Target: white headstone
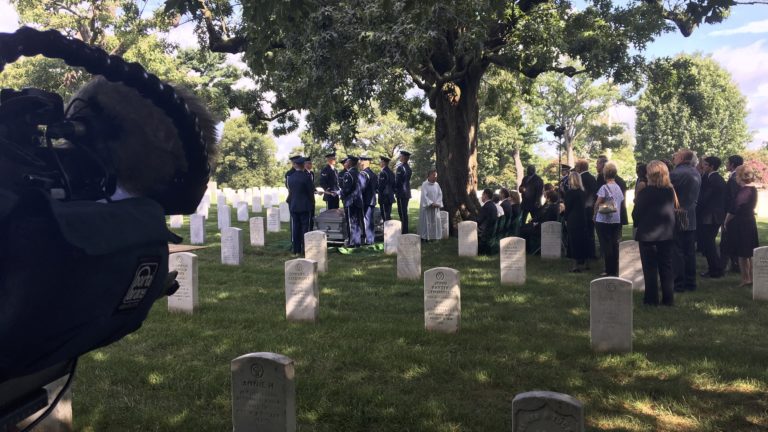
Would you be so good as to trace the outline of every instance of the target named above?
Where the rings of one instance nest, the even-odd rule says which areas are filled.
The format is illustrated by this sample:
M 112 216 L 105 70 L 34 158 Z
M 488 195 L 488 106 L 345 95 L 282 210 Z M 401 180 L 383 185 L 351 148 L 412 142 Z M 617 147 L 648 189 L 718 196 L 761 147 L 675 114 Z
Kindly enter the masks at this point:
M 203 245 L 205 242 L 205 220 L 203 216 L 196 214 L 191 214 L 190 217 L 190 240 L 191 244 L 196 245 Z
M 402 234 L 398 237 L 397 258 L 397 275 L 398 279 L 418 280 L 421 276 L 421 239 L 419 235 L 415 234 Z
M 286 307 L 286 318 L 290 321 L 305 321 L 316 322 L 319 314 L 319 291 L 317 273 L 317 262 L 313 260 L 303 259 L 299 258 L 285 262 L 285 285 Z
M 249 220 L 248 204 L 244 201 L 241 201 L 237 203 L 237 220 L 240 222 L 245 222 Z
M 279 195 L 278 190 L 274 189 L 272 191 L 272 205 L 279 205 L 277 204 L 281 202 Z
M 305 258 L 311 260 L 317 261 L 318 272 L 325 273 L 327 270 L 327 234 L 323 231 L 311 231 L 304 234 L 304 242 Z
M 501 283 L 506 284 L 523 285 L 526 281 L 526 243 L 525 239 L 517 237 L 507 237 L 502 239 L 501 238 L 499 254 L 500 264 Z
M 171 216 L 170 217 L 170 227 L 173 228 L 182 228 L 183 224 L 183 215 L 173 215 Z
M 221 193 L 222 194 L 218 194 L 217 199 L 217 207 L 219 207 L 219 208 L 225 205 L 226 205 L 226 198 L 225 194 Z
M 264 221 L 264 217 L 252 217 L 249 222 L 250 234 L 250 242 L 251 246 L 260 247 L 265 245 Z
M 243 257 L 242 230 L 238 228 L 228 227 L 221 230 L 221 258 L 222 264 L 229 265 L 239 265 L 242 263 Z
M 532 391 L 516 395 L 512 403 L 512 432 L 585 432 L 584 408 L 582 403 L 569 395 L 547 391 Z
M 280 222 L 290 222 L 290 213 L 288 204 L 285 202 L 281 202 L 279 205 L 279 212 Z
M 233 432 L 296 432 L 296 399 L 294 362 L 291 358 L 278 354 L 261 352 L 244 355 L 231 361 L 232 411 Z
M 463 221 L 458 224 L 458 256 L 466 256 L 473 257 L 478 255 L 478 244 L 477 223 L 474 221 Z
M 401 234 L 401 222 L 398 220 L 387 220 L 384 224 L 384 252 L 389 255 L 397 253 L 398 241 L 399 237 Z
M 267 207 L 267 232 L 280 232 L 281 226 L 279 216 L 279 209 L 272 207 Z
M 541 228 L 541 257 L 544 259 L 557 259 L 561 258 L 562 246 L 562 226 L 560 222 L 555 222 L 551 221 L 542 223 Z
M 207 187 L 207 192 L 206 192 L 209 197 L 209 203 L 217 200 L 217 191 L 218 186 L 216 182 L 208 182 Z
M 460 276 L 458 271 L 447 267 L 437 267 L 424 272 L 424 314 L 426 330 L 448 333 L 457 333 L 460 327 L 461 308 L 460 293 Z
M 176 279 L 179 284 L 178 290 L 172 295 L 168 297 L 168 310 L 171 312 L 182 312 L 191 314 L 199 304 L 198 289 L 198 260 L 196 255 L 188 252 L 173 253 L 169 257 L 169 271 L 178 271 Z
M 217 208 L 217 218 L 218 228 L 221 230 L 227 228 L 231 226 L 231 210 L 230 206 L 225 204 L 226 205 L 221 206 Z
M 265 208 L 269 208 L 274 204 L 272 200 L 272 196 L 270 192 L 266 191 L 263 197 L 263 205 Z
M 590 289 L 590 332 L 592 349 L 598 352 L 632 352 L 633 310 L 632 283 L 624 279 L 613 277 L 606 277 L 591 281 Z
M 753 278 L 753 300 L 759 300 L 768 301 L 768 247 L 759 247 L 754 249 L 752 262 Z
M 440 216 L 442 228 L 442 239 L 448 239 L 450 234 L 449 217 L 449 213 L 446 211 L 440 211 Z
M 255 213 L 261 213 L 262 211 L 262 204 L 261 195 L 257 192 L 253 195 L 252 202 L 252 211 Z
M 633 290 L 638 291 L 644 291 L 645 287 L 644 277 L 638 242 L 633 240 L 622 241 L 619 245 L 619 277 L 629 280 L 633 283 Z

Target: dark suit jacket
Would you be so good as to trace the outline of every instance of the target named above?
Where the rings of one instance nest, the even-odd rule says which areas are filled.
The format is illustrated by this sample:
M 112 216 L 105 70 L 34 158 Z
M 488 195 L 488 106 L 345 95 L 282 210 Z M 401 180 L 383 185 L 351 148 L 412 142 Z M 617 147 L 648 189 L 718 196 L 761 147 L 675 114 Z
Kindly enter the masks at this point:
M 737 194 L 741 187 L 736 181 L 734 173 L 730 173 L 727 182 L 727 188 L 725 200 L 725 205 L 726 211 L 730 211 L 734 207 Z
M 725 181 L 716 171 L 702 178 L 702 183 L 700 195 L 698 200 L 697 215 L 701 224 L 708 225 L 721 225 L 724 221 L 726 210 L 725 205 L 727 190 L 727 186 Z
M 671 181 L 676 193 L 681 207 L 687 210 L 688 222 L 688 227 L 687 231 L 696 231 L 696 210 L 700 189 L 701 177 L 694 167 L 687 164 L 682 164 L 675 167 L 670 176 Z
M 672 189 L 653 186 L 647 186 L 639 192 L 635 200 L 635 204 L 632 215 L 635 222 L 636 232 L 636 240 L 647 242 L 662 241 L 673 240 L 675 226 L 674 203 L 674 193 Z
M 378 186 L 378 177 L 369 167 L 362 171 L 368 175 L 368 181 L 364 190 L 363 191 L 363 201 L 365 206 L 376 206 L 376 194 Z
M 482 206 L 477 219 L 478 229 L 478 240 L 483 239 L 488 240 L 495 230 L 496 223 L 498 218 L 498 212 L 496 206 L 490 199 Z
M 380 171 L 378 178 L 378 183 L 377 187 L 378 191 L 378 198 L 379 204 L 391 204 L 395 202 L 394 192 L 395 184 L 395 175 L 388 166 Z
M 295 171 L 288 176 L 287 180 L 289 192 L 289 198 L 288 202 L 290 212 L 294 213 L 309 212 L 314 209 L 314 187 L 309 174 L 305 171 Z
M 599 188 L 597 184 L 597 180 L 590 172 L 586 171 L 580 174 L 583 186 L 586 194 L 585 207 L 589 208 L 591 209 L 594 205 Z
M 544 184 L 542 178 L 535 174 L 533 175 L 524 177 L 520 186 L 519 191 L 522 195 L 522 208 L 529 211 L 540 207 L 541 200 L 543 193 Z

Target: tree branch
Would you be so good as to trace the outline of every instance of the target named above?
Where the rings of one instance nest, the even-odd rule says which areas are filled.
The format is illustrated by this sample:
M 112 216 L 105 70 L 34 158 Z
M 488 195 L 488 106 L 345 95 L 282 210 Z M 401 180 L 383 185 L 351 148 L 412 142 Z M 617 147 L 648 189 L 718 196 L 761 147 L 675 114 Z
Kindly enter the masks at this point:
M 280 111 L 272 116 L 267 116 L 259 114 L 254 115 L 260 120 L 265 121 L 273 121 L 279 118 L 284 116 L 295 109 L 291 108 L 287 108 L 281 111 Z
M 410 68 L 406 68 L 406 71 L 416 86 L 428 93 L 432 88 L 431 86 L 427 84 L 416 75 Z
M 246 47 L 247 42 L 245 38 L 241 36 L 237 36 L 226 39 L 224 39 L 217 29 L 213 21 L 213 14 L 207 6 L 204 0 L 198 0 L 200 7 L 202 17 L 208 34 L 209 48 L 212 52 L 233 53 L 237 53 L 244 52 Z

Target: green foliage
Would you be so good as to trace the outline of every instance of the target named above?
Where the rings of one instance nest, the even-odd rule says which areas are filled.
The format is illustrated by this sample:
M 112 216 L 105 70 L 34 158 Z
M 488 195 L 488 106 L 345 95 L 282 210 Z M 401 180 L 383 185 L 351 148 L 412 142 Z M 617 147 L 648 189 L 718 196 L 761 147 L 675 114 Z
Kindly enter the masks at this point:
M 638 160 L 645 161 L 661 158 L 669 158 L 679 148 L 690 148 L 701 156 L 712 155 L 723 157 L 740 152 L 751 138 L 746 122 L 746 99 L 732 81 L 730 74 L 710 58 L 699 55 L 681 55 L 674 58 L 664 58 L 654 61 L 649 67 L 647 77 L 648 83 L 637 104 L 637 123 L 636 127 L 637 143 L 635 151 Z
M 283 175 L 281 167 L 275 159 L 277 147 L 273 139 L 253 130 L 244 115 L 226 120 L 219 148 L 220 153 L 215 174 L 215 180 L 223 187 L 229 187 L 235 189 L 257 186 L 278 186 L 283 184 Z

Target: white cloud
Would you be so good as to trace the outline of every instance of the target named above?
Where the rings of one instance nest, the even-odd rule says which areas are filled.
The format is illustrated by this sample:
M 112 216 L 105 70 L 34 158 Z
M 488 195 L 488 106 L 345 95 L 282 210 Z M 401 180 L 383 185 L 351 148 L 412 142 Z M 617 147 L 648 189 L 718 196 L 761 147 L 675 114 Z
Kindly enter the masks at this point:
M 765 73 L 768 68 L 768 50 L 765 46 L 766 39 L 760 39 L 746 46 L 740 47 L 723 46 L 713 52 L 712 57 L 726 69 L 730 72 L 734 80 L 747 96 L 754 93 L 760 85 L 768 79 Z
M 735 28 L 731 29 L 711 31 L 708 36 L 727 36 L 741 34 L 757 34 L 768 33 L 768 20 L 758 21 L 750 22 L 740 27 Z
M 18 15 L 15 10 L 10 4 L 8 0 L 0 0 L 0 32 L 12 32 L 16 30 L 19 26 L 18 19 Z
M 168 32 L 161 35 L 169 42 L 178 44 L 180 48 L 194 48 L 199 47 L 199 42 L 197 37 L 194 32 L 195 27 L 194 23 L 190 21 L 172 29 Z

